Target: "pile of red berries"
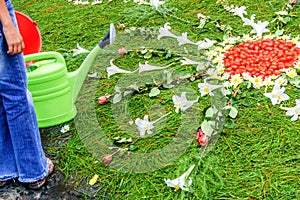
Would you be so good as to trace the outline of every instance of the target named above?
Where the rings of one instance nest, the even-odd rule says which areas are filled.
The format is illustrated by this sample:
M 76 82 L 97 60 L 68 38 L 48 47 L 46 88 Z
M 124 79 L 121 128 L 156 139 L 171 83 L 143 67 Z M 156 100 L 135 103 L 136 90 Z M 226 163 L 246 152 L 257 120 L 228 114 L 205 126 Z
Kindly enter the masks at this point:
M 296 47 L 292 42 L 283 40 L 275 39 L 261 39 L 253 41 L 248 41 L 245 43 L 240 43 L 236 46 L 232 47 L 224 54 L 223 63 L 225 67 L 225 72 L 228 72 L 231 76 L 237 74 L 241 75 L 245 72 L 247 72 L 252 76 L 260 76 L 263 78 L 268 77 L 274 75 L 279 75 L 282 73 L 282 69 L 289 68 L 293 67 L 293 63 L 297 60 L 300 53 L 300 48 Z

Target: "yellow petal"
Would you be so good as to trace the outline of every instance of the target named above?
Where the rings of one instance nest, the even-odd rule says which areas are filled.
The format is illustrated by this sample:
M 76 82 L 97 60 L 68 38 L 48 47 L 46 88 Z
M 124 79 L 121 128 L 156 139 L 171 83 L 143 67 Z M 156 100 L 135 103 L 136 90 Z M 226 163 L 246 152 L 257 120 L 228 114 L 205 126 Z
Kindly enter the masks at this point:
M 94 175 L 92 178 L 91 180 L 90 178 L 89 185 L 93 186 L 97 181 L 99 177 L 98 175 Z

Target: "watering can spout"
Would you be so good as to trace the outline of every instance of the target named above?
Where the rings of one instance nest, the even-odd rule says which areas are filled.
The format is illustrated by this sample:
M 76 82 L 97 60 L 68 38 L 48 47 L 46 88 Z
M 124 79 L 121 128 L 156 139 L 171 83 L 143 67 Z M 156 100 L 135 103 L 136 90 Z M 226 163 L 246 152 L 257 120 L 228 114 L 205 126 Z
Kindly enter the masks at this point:
M 95 59 L 101 50 L 102 49 L 107 45 L 113 45 L 116 35 L 115 29 L 113 24 L 110 24 L 110 29 L 101 42 L 98 43 L 91 52 L 90 52 L 81 65 L 76 71 L 68 73 L 68 75 L 72 91 L 73 91 L 73 102 L 75 102 L 77 98 L 80 91 L 82 85 L 89 71 L 89 70 L 93 63 Z

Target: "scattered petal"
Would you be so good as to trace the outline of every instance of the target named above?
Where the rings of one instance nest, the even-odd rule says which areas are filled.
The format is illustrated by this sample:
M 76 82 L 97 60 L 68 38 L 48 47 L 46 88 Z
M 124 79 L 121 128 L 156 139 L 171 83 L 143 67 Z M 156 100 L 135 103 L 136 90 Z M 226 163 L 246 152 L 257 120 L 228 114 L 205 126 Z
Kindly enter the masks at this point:
M 99 176 L 100 175 L 94 175 L 89 181 L 89 185 L 93 186 L 94 185 L 97 183 Z

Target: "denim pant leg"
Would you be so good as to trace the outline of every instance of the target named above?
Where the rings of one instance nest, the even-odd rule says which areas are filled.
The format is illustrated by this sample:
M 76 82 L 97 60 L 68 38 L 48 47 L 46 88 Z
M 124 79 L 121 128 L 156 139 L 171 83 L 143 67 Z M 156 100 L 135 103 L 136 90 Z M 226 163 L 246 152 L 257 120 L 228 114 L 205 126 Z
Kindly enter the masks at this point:
M 10 135 L 8 128 L 5 111 L 3 105 L 2 98 L 0 95 L 0 170 L 0 181 L 3 181 L 12 179 L 18 177 L 18 172 L 15 160 L 15 158 L 12 143 Z
M 28 183 L 37 181 L 47 175 L 48 169 L 46 159 L 42 148 L 40 136 L 35 113 L 31 96 L 27 89 L 27 85 L 26 68 L 25 68 L 23 55 L 19 54 L 11 56 L 6 53 L 8 49 L 4 37 L 1 24 L 0 25 L 0 64 L 1 68 L 0 81 L 0 94 L 5 115 L 5 117 L 2 115 L 0 124 L 8 127 L 1 129 L 0 137 L 4 138 L 10 136 L 10 140 L 7 141 L 7 147 L 8 155 L 4 155 L 4 152 L 0 152 L 0 160 L 3 160 L 4 167 L 7 171 L 12 170 L 11 172 L 5 172 L 9 174 L 2 174 L 2 168 L 0 171 L 0 179 L 4 180 L 7 175 L 15 173 L 15 167 L 11 166 L 16 166 L 20 183 L 21 182 Z M 11 3 L 9 0 L 6 3 L 10 14 L 15 23 L 16 21 Z M 7 158 L 8 156 L 16 158 L 14 162 Z M 10 131 L 7 134 L 5 130 Z M 11 140 L 11 146 L 9 144 Z

